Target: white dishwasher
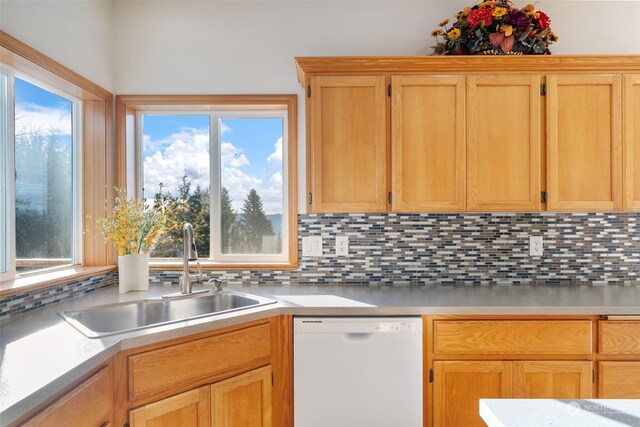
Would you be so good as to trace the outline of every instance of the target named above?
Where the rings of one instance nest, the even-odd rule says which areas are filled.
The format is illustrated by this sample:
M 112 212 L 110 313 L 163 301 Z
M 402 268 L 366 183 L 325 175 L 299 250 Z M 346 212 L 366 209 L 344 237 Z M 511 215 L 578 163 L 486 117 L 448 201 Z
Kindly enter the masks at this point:
M 422 323 L 419 317 L 370 318 L 348 317 L 335 318 L 295 317 L 294 322 L 294 427 L 423 427 L 422 365 Z

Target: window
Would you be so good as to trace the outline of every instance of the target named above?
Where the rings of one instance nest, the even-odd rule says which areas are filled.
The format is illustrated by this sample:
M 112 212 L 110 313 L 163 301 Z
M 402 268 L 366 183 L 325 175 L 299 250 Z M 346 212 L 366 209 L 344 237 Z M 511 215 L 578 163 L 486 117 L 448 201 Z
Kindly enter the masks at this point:
M 143 196 L 150 204 L 159 194 L 187 202 L 188 209 L 183 219 L 193 225 L 198 255 L 204 266 L 227 268 L 295 268 L 297 261 L 297 220 L 295 148 L 295 95 L 277 96 L 262 95 L 257 99 L 245 99 L 241 96 L 156 97 L 152 96 L 132 97 L 118 96 L 118 135 L 127 138 L 123 141 L 129 154 L 127 173 L 128 188 L 134 185 L 138 196 Z M 161 241 L 151 255 L 159 267 L 175 262 L 182 257 L 182 234 L 179 230 Z
M 0 225 L 4 231 L 2 240 L 3 258 L 1 263 L 3 278 L 50 268 L 73 265 L 81 262 L 81 235 L 80 192 L 79 107 L 80 102 L 71 96 L 52 89 L 27 77 L 8 70 L 2 74 L 2 116 L 3 142 L 0 154 L 2 173 L 2 195 Z

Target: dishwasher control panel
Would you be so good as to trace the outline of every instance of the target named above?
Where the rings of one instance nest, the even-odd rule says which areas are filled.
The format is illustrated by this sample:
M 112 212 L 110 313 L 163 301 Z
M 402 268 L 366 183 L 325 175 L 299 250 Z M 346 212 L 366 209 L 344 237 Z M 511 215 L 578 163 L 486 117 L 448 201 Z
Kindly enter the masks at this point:
M 295 332 L 302 333 L 413 333 L 420 332 L 417 327 L 420 323 L 413 319 L 408 318 L 406 319 L 392 318 L 388 319 L 380 318 L 324 318 L 320 319 L 314 318 L 299 318 L 295 324 Z

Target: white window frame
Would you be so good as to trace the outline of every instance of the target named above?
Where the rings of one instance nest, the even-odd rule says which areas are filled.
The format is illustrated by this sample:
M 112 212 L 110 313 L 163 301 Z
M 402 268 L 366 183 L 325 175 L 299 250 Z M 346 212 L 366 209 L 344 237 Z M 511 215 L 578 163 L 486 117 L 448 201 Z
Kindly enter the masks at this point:
M 7 76 L 6 98 L 0 102 L 6 102 L 6 134 L 1 136 L 4 140 L 6 149 L 4 163 L 6 167 L 5 174 L 6 184 L 3 201 L 0 207 L 5 210 L 6 228 L 5 256 L 7 271 L 0 274 L 0 281 L 10 280 L 15 278 L 38 275 L 75 266 L 82 264 L 83 256 L 83 211 L 82 184 L 83 180 L 82 167 L 82 100 L 16 70 L 3 63 L 0 71 Z M 49 92 L 64 98 L 72 103 L 72 190 L 73 194 L 72 239 L 72 249 L 71 264 L 17 273 L 16 269 L 15 236 L 15 84 L 16 77 Z
M 144 178 L 143 138 L 144 122 L 144 115 L 164 116 L 209 116 L 210 196 L 210 255 L 208 260 L 215 263 L 241 265 L 245 264 L 278 263 L 284 263 L 289 261 L 290 250 L 289 243 L 289 183 L 289 154 L 288 111 L 284 109 L 244 110 L 246 109 L 186 110 L 171 111 L 170 110 L 136 110 L 135 171 L 128 171 L 135 176 L 136 184 L 136 193 L 139 198 L 142 194 Z M 212 214 L 219 211 L 221 202 L 221 177 L 222 169 L 221 148 L 222 138 L 220 120 L 227 118 L 281 118 L 282 122 L 283 151 L 282 155 L 283 197 L 281 233 L 282 250 L 281 254 L 221 254 L 221 241 L 216 237 L 221 235 L 221 216 Z M 167 258 L 156 258 L 159 260 Z

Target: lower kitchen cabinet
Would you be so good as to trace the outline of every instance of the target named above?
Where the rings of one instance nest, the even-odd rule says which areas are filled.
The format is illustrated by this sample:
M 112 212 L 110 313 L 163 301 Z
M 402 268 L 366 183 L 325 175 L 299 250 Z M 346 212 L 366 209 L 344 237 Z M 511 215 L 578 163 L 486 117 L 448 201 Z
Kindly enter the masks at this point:
M 479 398 L 507 398 L 512 396 L 512 367 L 511 362 L 495 361 L 444 361 L 434 362 L 433 413 L 433 427 L 455 427 L 459 426 L 472 427 L 487 427 L 479 415 Z
M 182 393 L 145 405 L 130 412 L 130 419 L 131 427 L 171 427 L 175 426 L 188 427 L 272 427 L 272 403 L 271 399 L 272 383 L 272 370 L 270 365 L 219 382 Z
M 112 424 L 113 398 L 111 371 L 111 366 L 105 366 L 100 370 L 25 423 L 24 426 L 61 426 L 72 425 L 92 427 L 106 427 Z
M 474 426 L 485 427 L 486 425 L 479 415 L 479 398 L 521 398 L 584 399 L 591 398 L 593 394 L 592 375 L 592 363 L 587 361 L 435 361 L 434 365 L 433 410 L 433 427 Z
M 211 390 L 211 404 L 212 426 L 219 427 L 271 427 L 272 423 L 272 373 L 271 366 L 266 366 L 212 385 Z
M 604 399 L 640 399 L 640 361 L 604 361 L 599 363 L 599 398 Z
M 592 397 L 593 385 L 593 368 L 591 362 L 583 361 L 525 361 L 521 362 L 514 362 L 514 374 L 513 397 L 518 398 L 579 399 L 587 399 Z
M 131 411 L 130 414 L 130 421 L 131 427 L 171 427 L 175 426 L 192 427 L 207 427 L 211 426 L 210 419 L 210 386 L 205 386 L 172 396 Z

